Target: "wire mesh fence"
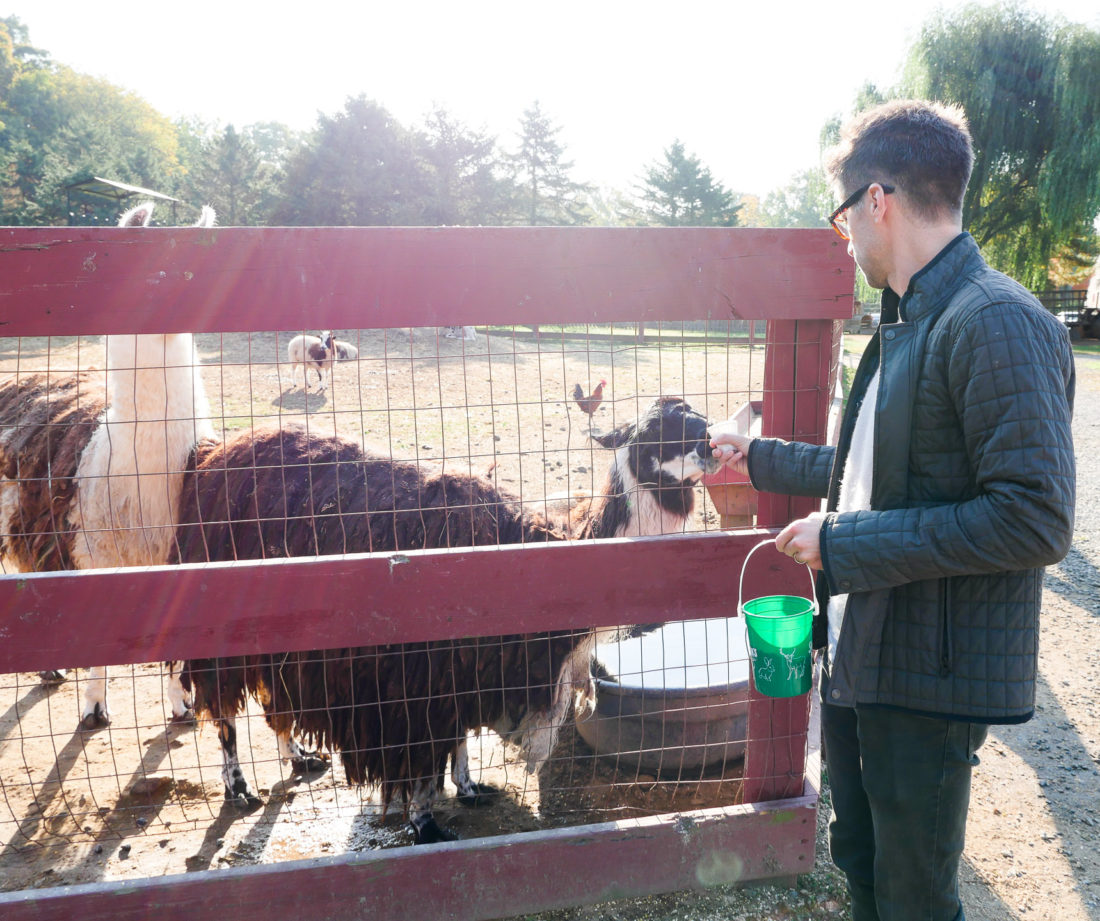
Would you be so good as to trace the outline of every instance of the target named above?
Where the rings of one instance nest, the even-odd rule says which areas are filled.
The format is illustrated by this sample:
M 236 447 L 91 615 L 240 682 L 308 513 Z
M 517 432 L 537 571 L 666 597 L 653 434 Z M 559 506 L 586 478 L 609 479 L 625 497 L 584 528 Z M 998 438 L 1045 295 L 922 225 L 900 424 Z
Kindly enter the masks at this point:
M 715 530 L 720 519 L 701 482 L 711 469 L 705 426 L 763 398 L 764 352 L 741 325 L 698 329 L 672 322 L 637 326 L 481 327 L 472 336 L 437 328 L 309 330 L 221 334 L 0 339 L 0 546 L 4 573 L 478 546 Z M 453 835 L 466 838 L 739 803 L 748 723 L 748 658 L 742 619 L 633 624 L 614 629 L 540 631 L 507 636 L 288 653 L 260 648 L 251 656 L 71 672 L 0 676 L 0 858 L 5 890 L 391 847 Z M 292 343 L 304 334 L 330 346 L 321 361 L 294 365 Z M 532 605 L 554 586 L 531 586 Z
M 706 425 L 735 415 L 769 435 L 823 442 L 838 362 L 839 322 L 851 315 L 851 264 L 830 232 L 574 228 L 127 228 L 5 228 L 0 313 L 9 318 L 0 353 L 0 912 L 15 918 L 144 918 L 155 903 L 165 918 L 218 916 L 229 903 L 244 921 L 279 910 L 342 918 L 366 900 L 380 915 L 486 918 L 607 898 L 607 866 L 624 895 L 791 875 L 812 861 L 816 771 L 807 695 L 769 699 L 755 687 L 730 571 L 768 531 L 725 527 L 774 527 L 810 510 L 808 498 L 759 494 L 708 459 Z M 744 582 L 747 594 L 766 595 L 806 575 L 775 553 Z M 454 835 L 464 840 L 449 847 L 406 847 Z

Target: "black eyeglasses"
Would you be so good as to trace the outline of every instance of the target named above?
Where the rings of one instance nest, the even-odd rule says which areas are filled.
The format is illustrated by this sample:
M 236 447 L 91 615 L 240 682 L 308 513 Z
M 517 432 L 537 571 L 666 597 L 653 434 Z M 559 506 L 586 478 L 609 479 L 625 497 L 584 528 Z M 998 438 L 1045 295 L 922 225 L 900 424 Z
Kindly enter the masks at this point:
M 849 240 L 846 212 L 859 201 L 859 200 L 875 182 L 871 182 L 861 187 L 851 195 L 829 216 L 828 221 L 836 233 L 844 240 Z M 884 194 L 890 194 L 895 192 L 895 187 L 880 183 Z

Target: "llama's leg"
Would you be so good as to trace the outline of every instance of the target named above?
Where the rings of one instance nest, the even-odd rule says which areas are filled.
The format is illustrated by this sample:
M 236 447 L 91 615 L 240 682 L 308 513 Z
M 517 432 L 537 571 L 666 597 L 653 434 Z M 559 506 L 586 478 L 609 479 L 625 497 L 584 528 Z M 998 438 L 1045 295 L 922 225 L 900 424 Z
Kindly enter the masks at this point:
M 84 706 L 79 728 L 85 730 L 92 730 L 108 726 L 110 722 L 110 717 L 107 705 L 106 688 L 106 669 L 102 667 L 94 667 L 89 670 L 89 677 L 86 684 L 84 696 Z
M 67 669 L 57 669 L 38 672 L 38 676 L 41 682 L 44 687 L 51 687 L 56 686 L 64 682 L 67 678 Z
M 467 740 L 463 739 L 457 744 L 452 756 L 452 780 L 458 791 L 457 799 L 462 804 L 470 807 L 485 805 L 500 792 L 492 786 L 472 781 L 469 771 Z
M 176 662 L 171 662 L 167 664 L 169 669 L 168 694 L 172 713 L 171 722 L 176 723 L 195 723 L 195 717 L 192 700 L 188 697 L 180 681 L 179 670 Z
M 458 836 L 453 832 L 438 825 L 432 811 L 436 785 L 434 779 L 421 779 L 414 782 L 408 813 L 416 844 L 424 844 L 457 840 Z
M 293 738 L 294 721 L 290 714 L 276 710 L 268 685 L 261 683 L 256 689 L 256 696 L 264 710 L 267 724 L 276 735 L 280 760 L 290 764 L 293 775 L 321 773 L 330 767 L 330 759 L 320 752 L 307 750 Z
M 236 740 L 235 717 L 222 717 L 217 720 L 219 740 L 221 744 L 223 759 L 222 775 L 226 800 L 241 808 L 251 808 L 260 804 L 261 800 L 251 789 L 245 777 L 238 758 Z
M 330 760 L 328 756 L 318 751 L 308 751 L 299 743 L 295 740 L 289 730 L 277 731 L 277 736 L 280 758 L 285 762 L 289 763 L 294 774 L 311 774 L 323 772 L 329 768 Z

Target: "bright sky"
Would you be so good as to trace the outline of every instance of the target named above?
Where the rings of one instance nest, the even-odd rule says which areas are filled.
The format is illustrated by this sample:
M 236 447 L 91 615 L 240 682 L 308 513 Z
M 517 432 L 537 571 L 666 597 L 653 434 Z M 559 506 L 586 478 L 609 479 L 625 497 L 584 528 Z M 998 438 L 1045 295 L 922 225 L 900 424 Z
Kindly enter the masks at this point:
M 9 0 L 0 15 L 17 15 L 28 28 L 32 43 L 79 72 L 99 76 L 142 97 L 169 117 L 188 115 L 235 126 L 274 120 L 302 130 L 314 126 L 318 113 L 336 114 L 349 96 L 364 94 L 380 103 L 405 125 L 419 124 L 436 103 L 470 127 L 484 129 L 512 150 L 522 112 L 535 100 L 558 127 L 577 180 L 628 189 L 677 137 L 732 191 L 763 195 L 819 161 L 818 134 L 828 117 L 849 111 L 856 92 L 867 79 L 883 88 L 896 82 L 905 50 L 934 9 L 961 5 L 955 1 L 911 0 L 903 4 L 866 0 L 829 4 L 749 2 L 742 0 L 629 0 L 556 0 L 552 3 L 417 0 L 407 3 L 303 3 L 193 0 L 184 4 L 149 0 Z M 1025 0 L 1028 7 L 1100 29 L 1098 0 Z

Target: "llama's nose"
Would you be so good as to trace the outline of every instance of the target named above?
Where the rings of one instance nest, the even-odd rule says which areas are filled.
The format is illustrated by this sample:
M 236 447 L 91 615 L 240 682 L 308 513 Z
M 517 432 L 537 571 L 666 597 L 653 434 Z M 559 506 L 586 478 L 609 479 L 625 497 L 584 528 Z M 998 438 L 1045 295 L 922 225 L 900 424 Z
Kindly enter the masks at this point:
M 695 449 L 699 457 L 702 461 L 702 465 L 705 473 L 710 474 L 717 472 L 722 465 L 722 461 L 714 456 L 709 444 L 709 440 L 705 440 L 698 443 Z

